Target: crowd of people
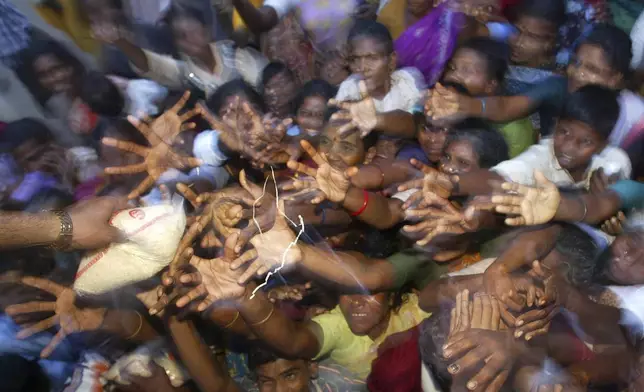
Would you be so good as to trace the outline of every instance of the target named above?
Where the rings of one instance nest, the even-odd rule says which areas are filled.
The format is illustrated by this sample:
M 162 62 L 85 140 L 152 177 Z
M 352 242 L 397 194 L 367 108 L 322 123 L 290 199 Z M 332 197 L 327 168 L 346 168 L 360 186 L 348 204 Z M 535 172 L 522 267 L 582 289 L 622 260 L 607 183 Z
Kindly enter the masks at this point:
M 0 392 L 35 391 L 381 392 L 496 391 L 644 391 L 644 214 L 644 15 L 644 2 L 635 0 L 0 0 L 0 317 Z

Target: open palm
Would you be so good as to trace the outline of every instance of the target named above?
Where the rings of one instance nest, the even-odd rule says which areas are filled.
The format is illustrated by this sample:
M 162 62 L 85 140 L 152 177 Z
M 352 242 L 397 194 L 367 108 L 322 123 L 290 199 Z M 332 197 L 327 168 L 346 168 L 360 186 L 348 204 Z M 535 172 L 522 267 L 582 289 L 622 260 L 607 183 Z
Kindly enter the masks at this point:
M 369 94 L 365 83 L 362 79 L 358 85 L 360 90 L 361 100 L 353 102 L 339 102 L 334 99 L 330 100 L 331 105 L 339 107 L 342 111 L 334 114 L 332 119 L 346 120 L 350 122 L 344 125 L 338 130 L 339 134 L 346 134 L 357 128 L 360 132 L 360 136 L 364 138 L 376 128 L 378 121 L 377 111 L 374 99 Z
M 43 312 L 53 312 L 54 315 L 20 331 L 17 337 L 23 339 L 58 325 L 61 327 L 50 342 L 41 352 L 41 357 L 48 357 L 63 340 L 68 335 L 79 332 L 96 330 L 100 328 L 105 317 L 106 309 L 102 308 L 79 308 L 76 304 L 76 294 L 71 288 L 65 287 L 49 280 L 35 277 L 25 277 L 20 280 L 22 284 L 43 290 L 56 297 L 56 301 L 37 301 L 7 306 L 6 313 L 11 316 L 15 316 Z
M 549 222 L 555 215 L 560 203 L 561 197 L 558 189 L 555 184 L 551 182 L 539 171 L 535 171 L 535 177 L 536 187 L 531 187 L 513 183 L 503 183 L 502 188 L 509 193 L 502 195 L 497 195 L 492 197 L 492 203 L 496 205 L 496 211 L 500 213 L 516 216 L 505 219 L 506 224 L 513 226 L 526 225 L 536 225 Z
M 313 198 L 312 203 L 317 204 L 326 199 L 335 203 L 343 202 L 351 184 L 350 176 L 344 171 L 331 166 L 323 153 L 319 153 L 308 141 L 302 139 L 301 143 L 302 147 L 318 166 L 318 168 L 314 169 L 304 164 L 294 161 L 289 161 L 287 165 L 290 169 L 309 176 L 314 181 L 299 181 L 303 184 L 299 190 L 294 185 L 291 189 L 284 188 L 285 190 L 296 189 L 301 191 L 300 193 L 322 192 Z

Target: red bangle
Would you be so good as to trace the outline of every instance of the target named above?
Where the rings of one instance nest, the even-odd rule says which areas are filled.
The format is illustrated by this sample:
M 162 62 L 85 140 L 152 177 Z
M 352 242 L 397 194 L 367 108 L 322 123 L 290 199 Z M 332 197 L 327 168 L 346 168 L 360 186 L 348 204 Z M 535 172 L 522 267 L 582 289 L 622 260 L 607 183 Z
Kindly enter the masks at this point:
M 367 190 L 363 190 L 364 200 L 362 207 L 357 211 L 351 213 L 351 216 L 358 216 L 362 214 L 364 212 L 368 205 L 369 199 L 369 193 Z

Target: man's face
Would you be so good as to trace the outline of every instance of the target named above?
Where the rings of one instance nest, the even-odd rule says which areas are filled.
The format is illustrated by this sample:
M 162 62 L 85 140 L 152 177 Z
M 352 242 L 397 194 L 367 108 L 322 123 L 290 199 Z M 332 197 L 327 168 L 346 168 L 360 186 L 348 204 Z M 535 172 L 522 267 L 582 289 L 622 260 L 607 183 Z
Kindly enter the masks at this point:
M 260 392 L 310 392 L 310 379 L 317 377 L 317 364 L 303 360 L 294 360 L 278 359 L 276 361 L 264 364 L 258 367 L 256 371 L 258 387 Z
M 560 166 L 569 171 L 583 169 L 587 168 L 590 163 L 593 156 L 601 152 L 604 148 L 606 143 L 589 125 L 576 120 L 560 119 L 554 134 L 554 152 Z
M 493 94 L 496 90 L 498 85 L 496 81 L 489 79 L 487 72 L 487 64 L 484 58 L 475 51 L 471 49 L 464 48 L 456 51 L 447 65 L 443 79 L 446 82 L 456 83 L 464 86 L 471 95 L 476 96 L 487 96 Z
M 575 91 L 584 86 L 590 84 L 597 84 L 612 89 L 618 89 L 623 81 L 623 75 L 612 69 L 601 47 L 590 44 L 583 44 L 578 49 L 571 61 L 567 70 L 570 92 Z

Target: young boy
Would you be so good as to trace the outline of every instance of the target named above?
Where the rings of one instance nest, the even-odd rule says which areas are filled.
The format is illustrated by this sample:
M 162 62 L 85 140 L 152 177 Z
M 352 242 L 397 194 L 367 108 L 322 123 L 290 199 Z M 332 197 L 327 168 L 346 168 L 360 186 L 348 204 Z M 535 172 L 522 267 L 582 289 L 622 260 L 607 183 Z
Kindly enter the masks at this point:
M 501 163 L 488 171 L 477 171 L 457 176 L 451 176 L 444 186 L 452 188 L 452 194 L 486 194 L 492 191 L 489 180 L 507 180 L 527 185 L 534 185 L 534 171 L 539 170 L 551 181 L 560 186 L 573 186 L 587 189 L 593 172 L 602 168 L 607 175 L 619 174 L 622 178 L 629 178 L 631 174 L 630 160 L 624 151 L 616 147 L 608 146 L 609 136 L 619 115 L 619 106 L 617 100 L 617 93 L 604 87 L 593 85 L 587 85 L 570 95 L 563 112 L 559 118 L 553 138 L 544 138 L 540 144 L 533 146 L 518 157 Z
M 609 139 L 611 145 L 623 147 L 623 143 L 641 117 L 644 110 L 644 102 L 634 94 L 623 89 L 629 69 L 631 57 L 631 42 L 628 35 L 614 26 L 608 25 L 597 25 L 586 39 L 580 44 L 567 70 L 568 78 L 554 77 L 545 80 L 521 95 L 474 98 L 456 94 L 445 89 L 437 88 L 432 98 L 433 103 L 447 102 L 455 104 L 456 110 L 442 113 L 433 113 L 434 117 L 481 117 L 496 122 L 506 122 L 522 118 L 534 112 L 543 106 L 550 106 L 560 111 L 569 98 L 569 94 L 588 84 L 596 84 L 621 92 L 619 96 L 620 112 Z
M 481 37 L 471 39 L 462 44 L 454 53 L 446 68 L 443 78 L 443 85 L 450 83 L 463 86 L 469 95 L 475 97 L 485 97 L 499 94 L 508 68 L 507 56 L 508 46 L 502 43 L 489 38 Z M 524 118 L 504 124 L 499 124 L 498 129 L 503 135 L 510 149 L 510 157 L 515 157 L 532 145 L 536 140 L 533 126 L 528 118 Z

